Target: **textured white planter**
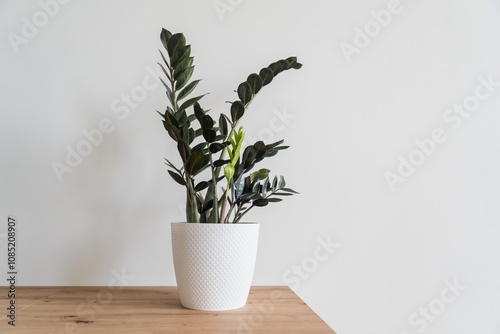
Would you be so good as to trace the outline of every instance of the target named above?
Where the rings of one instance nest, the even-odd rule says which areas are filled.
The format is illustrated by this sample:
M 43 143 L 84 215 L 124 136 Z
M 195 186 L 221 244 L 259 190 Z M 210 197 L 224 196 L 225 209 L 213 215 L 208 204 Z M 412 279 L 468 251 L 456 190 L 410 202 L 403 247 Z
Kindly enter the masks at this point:
M 227 310 L 239 308 L 245 305 L 248 297 L 254 271 L 258 245 L 259 223 L 216 224 L 171 223 L 172 247 L 175 272 L 181 303 L 185 307 L 200 310 Z

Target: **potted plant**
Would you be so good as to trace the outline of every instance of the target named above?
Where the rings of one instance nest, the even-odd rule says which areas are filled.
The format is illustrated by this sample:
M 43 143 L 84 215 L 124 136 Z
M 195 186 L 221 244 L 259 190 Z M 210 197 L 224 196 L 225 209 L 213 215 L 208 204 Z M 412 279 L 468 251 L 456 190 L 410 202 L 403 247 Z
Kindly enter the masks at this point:
M 284 176 L 271 177 L 269 169 L 264 168 L 256 169 L 255 166 L 263 160 L 274 156 L 288 146 L 282 146 L 283 140 L 268 144 L 259 141 L 244 148 L 244 130 L 239 124 L 256 94 L 280 73 L 290 69 L 298 69 L 302 66 L 294 56 L 277 61 L 255 73 L 250 74 L 247 79 L 238 86 L 236 91 L 238 99 L 230 103 L 229 115 L 222 113 L 215 118 L 206 110 L 202 108 L 199 102 L 206 94 L 190 97 L 200 80 L 191 80 L 194 69 L 190 46 L 182 33 L 174 33 L 162 28 L 160 39 L 166 52 L 160 51 L 163 63 L 159 63 L 166 77 L 162 79 L 170 104 L 161 115 L 164 127 L 176 144 L 181 162 L 177 165 L 167 158 L 168 172 L 175 182 L 186 188 L 186 222 L 171 224 L 173 254 L 175 273 L 182 305 L 188 308 L 207 310 L 224 310 L 238 308 L 246 304 L 254 269 L 258 242 L 259 225 L 255 223 L 243 223 L 242 219 L 253 207 L 262 207 L 282 200 L 281 196 L 291 195 L 297 192 L 286 187 Z

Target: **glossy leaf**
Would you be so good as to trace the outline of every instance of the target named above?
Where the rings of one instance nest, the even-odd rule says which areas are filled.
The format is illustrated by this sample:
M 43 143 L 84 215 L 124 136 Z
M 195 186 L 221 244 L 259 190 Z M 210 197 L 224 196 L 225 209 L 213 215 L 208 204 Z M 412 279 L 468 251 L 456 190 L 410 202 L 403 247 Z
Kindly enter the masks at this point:
M 225 148 L 226 146 L 226 145 L 219 143 L 211 143 L 209 147 L 209 151 L 213 154 L 218 152 Z
M 183 59 L 174 67 L 174 80 L 177 80 L 179 75 L 189 67 L 191 67 L 193 63 L 194 57 L 187 57 Z
M 261 207 L 268 205 L 269 201 L 269 199 L 258 199 L 252 202 L 254 203 L 252 203 L 254 206 Z
M 180 100 L 181 100 L 191 93 L 196 87 L 201 80 L 194 80 L 182 89 L 178 95 L 177 99 Z
M 184 141 L 181 138 L 177 143 L 177 147 L 183 163 L 186 163 L 191 154 L 191 151 L 188 144 Z
M 169 170 L 168 171 L 169 175 L 178 183 L 181 185 L 185 186 L 186 184 L 186 183 L 183 177 L 177 173 L 173 171 Z
M 188 45 L 183 48 L 177 49 L 174 52 L 174 54 L 170 56 L 171 63 L 171 67 L 174 68 L 184 59 L 188 58 L 190 56 L 191 48 L 191 47 L 192 46 Z
M 166 50 L 167 48 L 168 42 L 172 34 L 171 32 L 163 28 L 160 34 L 160 39 L 162 43 L 163 47 L 164 46 Z
M 233 123 L 235 123 L 244 115 L 245 109 L 245 108 L 242 102 L 240 101 L 236 101 L 232 103 L 230 113 L 231 111 L 231 119 Z
M 206 181 L 201 181 L 203 182 L 199 182 L 194 188 L 195 191 L 201 191 L 208 187 L 209 183 Z
M 185 164 L 185 168 L 187 173 L 190 175 L 196 175 L 198 171 L 202 168 L 203 164 L 203 155 L 201 151 L 197 151 L 190 155 Z
M 188 108 L 194 104 L 195 102 L 199 101 L 202 97 L 206 95 L 207 94 L 204 94 L 187 100 L 179 107 L 180 110 L 184 110 Z
M 176 82 L 175 89 L 178 90 L 185 86 L 186 83 L 188 82 L 192 75 L 194 70 L 194 66 L 191 66 L 181 73 L 177 81 Z
M 261 77 L 257 74 L 256 73 L 252 73 L 252 74 L 248 76 L 247 81 L 249 84 L 251 88 L 254 95 L 258 93 L 262 87 L 263 85 Z
M 183 34 L 181 33 L 178 33 L 171 35 L 167 43 L 167 50 L 170 56 L 172 56 L 175 49 L 181 49 L 185 46 L 186 40 Z
M 272 70 L 268 68 L 263 68 L 259 73 L 260 78 L 261 76 L 262 81 L 262 85 L 265 86 L 271 82 L 273 80 L 274 74 Z
M 213 143 L 211 142 L 215 141 L 216 136 L 216 132 L 215 131 L 211 129 L 208 129 L 203 131 L 203 136 L 206 141 L 210 143 Z
M 242 103 L 245 105 L 250 102 L 250 101 L 252 98 L 252 89 L 249 83 L 248 82 L 244 82 L 239 85 L 237 90 L 238 96 Z

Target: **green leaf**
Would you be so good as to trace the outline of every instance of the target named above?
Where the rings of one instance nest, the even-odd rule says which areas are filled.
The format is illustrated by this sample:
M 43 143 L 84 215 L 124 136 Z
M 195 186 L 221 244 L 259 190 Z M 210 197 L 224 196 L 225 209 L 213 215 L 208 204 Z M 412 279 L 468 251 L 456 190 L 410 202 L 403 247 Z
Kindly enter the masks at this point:
M 181 90 L 179 94 L 178 95 L 178 100 L 181 100 L 192 92 L 196 87 L 201 80 L 194 80 Z
M 213 199 L 210 199 L 210 200 L 206 202 L 200 212 L 201 213 L 205 212 L 213 207 L 213 203 L 214 203 Z
M 254 203 L 251 203 L 255 206 L 261 207 L 265 206 L 269 203 L 269 199 L 265 199 L 261 198 L 263 199 L 258 199 L 252 202 Z
M 167 77 L 170 82 L 171 80 L 170 76 L 167 72 L 163 65 L 159 63 L 157 63 L 161 68 L 163 72 Z M 162 81 L 165 87 L 169 89 L 170 92 L 170 87 L 165 83 L 163 81 L 162 79 Z M 161 78 L 160 79 L 161 81 Z
M 168 171 L 169 175 L 178 183 L 181 185 L 185 186 L 186 184 L 186 183 L 183 177 L 179 174 L 173 171 L 169 170 Z
M 222 135 L 227 136 L 228 134 L 228 126 L 227 121 L 224 114 L 221 114 L 219 118 L 219 123 L 220 131 Z
M 208 129 L 203 131 L 203 136 L 206 141 L 210 143 L 214 141 L 215 141 L 216 137 L 216 131 L 215 131 L 211 129 Z
M 201 151 L 197 151 L 190 155 L 185 164 L 185 168 L 186 172 L 190 175 L 196 175 L 197 172 L 203 167 L 203 163 L 204 157 L 202 152 Z
M 185 165 L 188 159 L 191 155 L 191 150 L 186 142 L 181 139 L 177 141 L 177 147 L 182 160 Z
M 173 34 L 169 31 L 163 28 L 160 34 L 160 38 L 162 43 L 165 48 L 166 50 L 167 48 L 168 42 L 172 35 Z
M 224 174 L 229 183 L 230 182 L 235 172 L 234 166 L 232 164 L 228 164 L 224 166 Z
M 192 66 L 183 71 L 182 73 L 176 81 L 175 89 L 178 90 L 179 90 L 188 82 L 192 75 L 194 70 L 194 66 Z
M 226 145 L 219 143 L 211 143 L 209 147 L 209 151 L 213 154 L 218 152 L 225 148 L 226 146 Z
M 208 187 L 209 183 L 207 181 L 203 181 L 199 183 L 194 187 L 194 190 L 198 192 L 199 191 L 201 191 Z
M 284 188 L 286 187 L 279 189 L 281 190 L 295 194 L 300 194 L 300 193 L 290 188 Z
M 188 58 L 190 56 L 191 48 L 191 47 L 192 46 L 188 45 L 184 47 L 179 49 L 175 50 L 173 55 L 170 56 L 170 59 L 172 68 L 174 68 L 184 59 Z
M 175 49 L 182 49 L 185 45 L 186 41 L 185 36 L 181 33 L 178 33 L 171 35 L 167 43 L 167 50 L 171 58 L 173 54 Z
M 276 62 L 271 64 L 267 67 L 270 68 L 272 71 L 274 76 L 275 76 L 280 73 L 283 69 L 281 64 L 280 62 Z
M 191 152 L 199 151 L 203 150 L 206 147 L 207 143 L 205 142 L 201 142 L 203 143 L 200 143 L 195 146 L 191 149 Z
M 245 109 L 245 108 L 242 102 L 240 101 L 236 101 L 232 103 L 231 108 L 231 118 L 233 123 L 235 123 L 244 115 Z
M 220 167 L 230 162 L 230 160 L 229 159 L 225 160 L 224 159 L 220 159 L 215 161 L 214 161 L 213 165 L 215 166 L 213 167 Z
M 263 85 L 261 77 L 258 74 L 254 73 L 253 73 L 248 76 L 247 81 L 250 85 L 253 93 L 254 95 L 258 93 L 262 87 Z
M 178 141 L 181 137 L 181 135 L 178 129 L 170 123 L 169 122 L 164 120 L 163 123 L 164 127 L 170 136 L 170 137 L 176 141 Z
M 161 66 L 164 73 L 167 77 L 169 81 L 171 81 L 171 77 L 170 76 L 165 69 L 164 69 L 162 64 L 158 63 L 157 64 Z M 167 60 L 161 51 L 160 50 L 160 54 L 167 67 L 171 67 L 170 66 Z
M 280 202 L 283 200 L 279 198 L 268 198 L 268 201 L 271 202 Z
M 208 94 L 204 94 L 187 100 L 179 107 L 180 110 L 184 110 L 191 106 L 196 102 L 200 100 L 203 96 L 207 95 Z
M 267 178 L 271 170 L 263 168 L 251 174 L 250 175 L 250 181 L 253 182 L 256 180 L 262 180 Z
M 212 129 L 214 124 L 214 121 L 210 115 L 206 114 L 202 117 L 201 126 L 203 130 Z
M 273 80 L 274 74 L 272 70 L 268 68 L 263 68 L 259 73 L 260 78 L 261 76 L 262 81 L 262 85 L 265 86 L 271 82 Z
M 198 102 L 197 101 L 194 105 L 194 112 L 196 117 L 200 123 L 201 124 L 204 114 L 205 116 L 205 111 L 203 110 Z
M 252 99 L 252 89 L 249 83 L 248 82 L 244 82 L 239 85 L 237 90 L 238 96 L 242 103 L 245 105 Z
M 255 153 L 256 154 L 254 149 L 253 146 L 249 146 L 245 148 L 245 149 L 242 156 L 242 164 L 243 164 L 245 168 L 249 168 L 254 161 L 255 157 Z
M 192 65 L 194 58 L 195 57 L 187 57 L 183 59 L 174 67 L 174 80 L 177 80 L 179 75 L 185 70 Z

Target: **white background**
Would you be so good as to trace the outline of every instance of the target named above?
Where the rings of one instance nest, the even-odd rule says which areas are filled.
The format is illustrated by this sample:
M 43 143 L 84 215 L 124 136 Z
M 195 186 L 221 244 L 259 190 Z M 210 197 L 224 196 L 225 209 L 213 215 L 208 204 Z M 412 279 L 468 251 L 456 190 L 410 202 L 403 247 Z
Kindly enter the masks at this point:
M 106 285 L 116 272 L 126 271 L 130 285 L 174 285 L 169 222 L 183 220 L 183 189 L 168 177 L 164 157 L 179 161 L 175 145 L 167 135 L 155 110 L 165 111 L 167 101 L 164 90 L 147 70 L 157 67 L 161 27 L 185 34 L 195 57 L 195 77 L 203 79 L 196 92 L 211 92 L 201 103 L 215 114 L 229 111 L 225 100 L 235 100 L 234 88 L 250 74 L 276 60 L 294 55 L 305 65 L 300 70 L 282 73 L 260 93 L 243 120 L 248 136 L 274 141 L 283 138 L 290 148 L 264 164 L 302 194 L 268 207 L 252 211 L 246 219 L 262 223 L 254 285 L 291 285 L 297 294 L 339 334 L 465 333 L 500 334 L 500 227 L 498 206 L 500 183 L 500 87 L 496 87 L 458 127 L 442 118 L 455 103 L 471 102 L 481 77 L 500 83 L 500 3 L 496 0 L 402 0 L 386 26 L 374 31 L 370 43 L 347 58 L 340 49 L 343 42 L 355 46 L 356 29 L 377 28 L 372 11 L 386 10 L 391 1 L 255 1 L 77 1 L 61 4 L 44 23 L 42 6 L 36 1 L 0 1 L 0 178 L 1 248 L 5 247 L 7 215 L 17 216 L 19 227 L 19 285 Z M 68 151 L 86 140 L 83 131 L 97 128 L 102 119 L 111 119 L 113 128 L 72 171 L 63 174 L 61 183 L 53 169 L 54 162 L 64 164 Z M 420 157 L 415 140 L 426 140 L 437 127 L 446 137 L 403 182 L 397 182 L 392 192 L 384 173 L 397 173 L 401 158 Z M 325 261 L 312 260 L 320 238 L 341 244 Z M 132 107 L 123 108 L 122 96 L 139 92 L 144 80 L 151 89 Z M 440 296 L 448 281 L 462 286 L 452 302 L 443 303 Z M 408 319 L 432 305 L 440 313 L 416 325 Z M 300 279 L 289 271 L 296 265 L 311 271 Z M 35 20 L 41 27 L 30 31 L 24 25 Z M 6 256 L 0 256 L 1 269 L 6 272 Z M 14 34 L 24 42 L 12 43 Z

